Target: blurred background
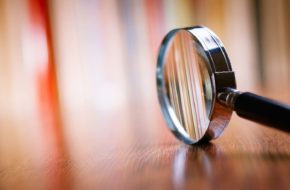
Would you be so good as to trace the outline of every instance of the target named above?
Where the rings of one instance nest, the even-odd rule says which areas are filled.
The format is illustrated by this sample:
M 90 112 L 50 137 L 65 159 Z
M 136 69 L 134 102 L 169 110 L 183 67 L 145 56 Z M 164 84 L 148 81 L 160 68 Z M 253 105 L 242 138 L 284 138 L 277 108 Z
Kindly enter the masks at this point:
M 0 101 L 2 115 L 12 112 L 22 115 L 37 109 L 39 103 L 45 104 L 45 101 L 58 101 L 64 111 L 77 110 L 87 107 L 98 110 L 102 113 L 109 113 L 131 104 L 150 107 L 156 105 L 155 68 L 158 49 L 163 37 L 169 30 L 180 27 L 199 25 L 205 25 L 214 30 L 222 40 L 226 47 L 236 73 L 239 90 L 271 91 L 276 98 L 287 101 L 289 97 L 290 65 L 289 46 L 289 14 L 290 2 L 286 0 L 280 0 L 276 2 L 269 0 L 184 0 L 180 1 L 168 0 L 155 1 L 151 0 L 140 0 L 136 1 L 126 0 L 116 1 L 86 0 L 82 1 L 74 0 L 49 1 L 45 0 L 0 0 L 0 7 L 0 37 L 1 41 L 0 58 L 0 84 L 1 92 Z
M 105 142 L 109 138 L 116 142 L 132 142 L 136 133 L 153 138 L 166 128 L 156 126 L 164 125 L 157 97 L 155 78 L 156 60 L 160 43 L 167 32 L 173 28 L 204 25 L 214 30 L 224 43 L 235 71 L 239 89 L 256 92 L 286 102 L 290 103 L 290 0 L 267 0 L 119 0 L 0 0 L 0 151 L 1 158 L 0 166 L 4 167 L 17 161 L 30 150 L 31 160 L 37 160 L 48 149 L 53 151 L 52 157 L 71 153 L 62 153 L 71 150 L 86 151 L 84 144 L 94 142 L 98 143 Z M 123 133 L 118 133 L 123 129 Z

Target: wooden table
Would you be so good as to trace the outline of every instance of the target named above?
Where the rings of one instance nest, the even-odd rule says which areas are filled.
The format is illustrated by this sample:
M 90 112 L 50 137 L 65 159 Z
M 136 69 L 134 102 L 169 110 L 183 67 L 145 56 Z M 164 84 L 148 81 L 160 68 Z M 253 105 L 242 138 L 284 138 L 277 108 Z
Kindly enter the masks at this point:
M 270 129 L 239 118 L 234 115 L 227 129 L 220 138 L 204 145 L 188 146 L 180 142 L 167 129 L 156 99 L 152 104 L 129 106 L 125 106 L 112 110 L 99 110 L 93 107 L 86 107 L 63 109 L 62 116 L 59 120 L 54 118 L 55 115 L 43 114 L 36 112 L 25 112 L 1 115 L 0 140 L 0 189 L 224 189 L 290 189 L 290 138 L 289 134 Z

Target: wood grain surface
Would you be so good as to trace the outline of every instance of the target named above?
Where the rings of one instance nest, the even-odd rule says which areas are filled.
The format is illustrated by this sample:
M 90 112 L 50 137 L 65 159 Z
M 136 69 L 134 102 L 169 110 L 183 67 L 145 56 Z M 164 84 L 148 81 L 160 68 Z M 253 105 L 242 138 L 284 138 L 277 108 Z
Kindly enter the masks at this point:
M 167 128 L 156 100 L 152 105 L 140 105 L 124 107 L 117 110 L 101 111 L 89 108 L 85 108 L 62 110 L 62 120 L 58 124 L 52 123 L 50 119 L 45 119 L 37 113 L 28 112 L 19 114 L 15 113 L 2 114 L 0 119 L 1 123 L 0 132 L 0 189 L 290 189 L 290 135 L 241 119 L 234 115 L 228 127 L 220 138 L 206 144 L 189 146 L 177 141 Z

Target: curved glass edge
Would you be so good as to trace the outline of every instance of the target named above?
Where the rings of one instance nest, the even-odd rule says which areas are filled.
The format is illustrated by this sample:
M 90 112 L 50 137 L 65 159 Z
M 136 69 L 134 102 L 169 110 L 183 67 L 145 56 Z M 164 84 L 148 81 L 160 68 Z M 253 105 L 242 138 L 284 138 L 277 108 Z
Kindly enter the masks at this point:
M 209 121 L 207 128 L 202 135 L 200 139 L 196 140 L 190 137 L 188 133 L 187 133 L 181 125 L 174 112 L 169 102 L 166 91 L 164 79 L 164 58 L 167 52 L 169 44 L 177 32 L 181 31 L 185 31 L 192 35 L 193 40 L 198 43 L 200 44 L 199 39 L 194 36 L 191 32 L 185 29 L 181 28 L 182 29 L 176 29 L 169 32 L 165 37 L 160 47 L 159 52 L 157 63 L 157 70 L 156 74 L 157 82 L 157 88 L 159 101 L 164 116 L 167 124 L 169 128 L 173 133 L 176 137 L 187 144 L 194 144 L 201 140 L 205 135 L 207 130 L 210 123 L 210 121 L 212 110 L 215 97 L 213 94 L 212 98 L 211 107 L 208 117 Z M 214 85 L 212 73 L 211 69 L 209 65 L 205 65 L 208 69 L 210 78 L 211 86 L 214 87 Z M 208 55 L 206 55 L 206 59 L 208 60 Z
M 168 127 L 176 137 L 182 141 L 187 144 L 194 144 L 198 141 L 193 140 L 186 132 L 183 128 L 175 115 L 174 111 L 171 107 L 167 96 L 164 79 L 164 63 L 163 59 L 166 54 L 168 49 L 168 45 L 171 41 L 173 37 L 178 31 L 183 30 L 181 29 L 175 29 L 173 30 L 172 30 L 167 34 L 163 40 L 159 50 L 158 58 L 157 63 L 156 77 L 157 81 L 157 89 L 159 102 Z

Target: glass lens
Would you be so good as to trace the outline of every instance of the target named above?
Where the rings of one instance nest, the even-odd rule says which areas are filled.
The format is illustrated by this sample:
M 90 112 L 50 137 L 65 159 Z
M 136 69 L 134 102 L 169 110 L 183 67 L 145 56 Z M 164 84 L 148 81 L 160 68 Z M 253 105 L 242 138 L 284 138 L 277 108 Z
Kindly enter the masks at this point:
M 202 47 L 191 33 L 185 30 L 178 30 L 168 42 L 163 59 L 164 63 L 163 72 L 163 76 L 166 90 L 166 94 L 170 107 L 167 109 L 172 109 L 171 116 L 176 118 L 170 118 L 175 122 L 176 127 L 181 126 L 183 131 L 184 130 L 194 142 L 199 140 L 204 136 L 209 124 L 213 98 L 213 88 L 210 76 L 209 67 L 209 61 Z

